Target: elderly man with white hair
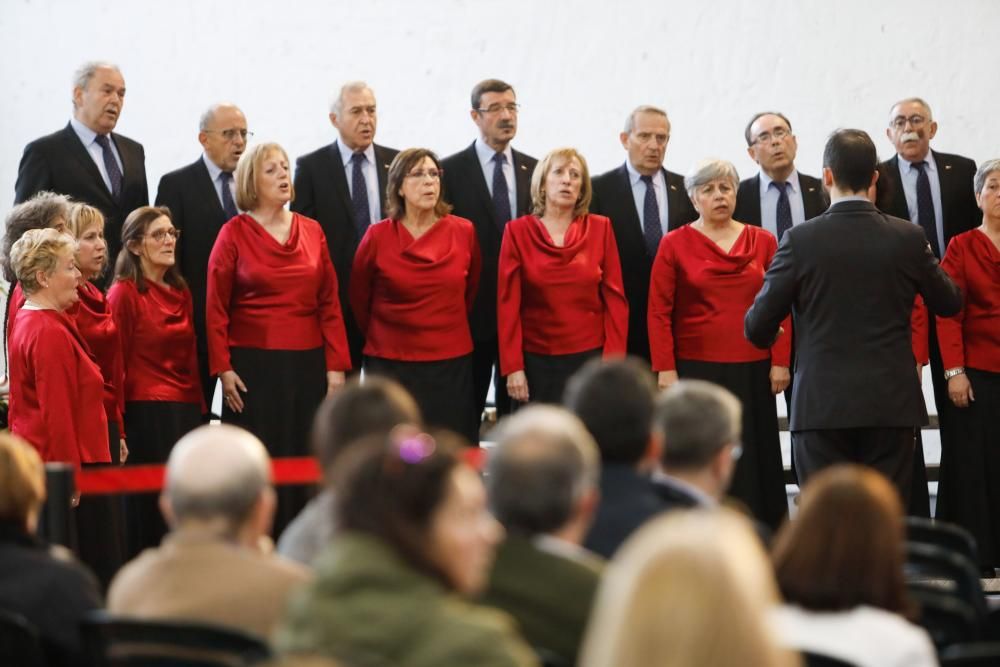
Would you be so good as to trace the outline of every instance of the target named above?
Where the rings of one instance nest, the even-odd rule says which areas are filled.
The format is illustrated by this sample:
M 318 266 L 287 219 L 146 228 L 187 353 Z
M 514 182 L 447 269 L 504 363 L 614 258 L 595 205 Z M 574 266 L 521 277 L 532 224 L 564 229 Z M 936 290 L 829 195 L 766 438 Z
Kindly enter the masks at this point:
M 262 443 L 249 432 L 227 425 L 202 426 L 182 438 L 173 449 L 168 461 L 161 508 L 171 530 L 159 548 L 148 549 L 119 572 L 108 591 L 108 608 L 111 613 L 151 619 L 208 622 L 227 626 L 266 637 L 282 616 L 289 593 L 312 577 L 308 569 L 269 553 L 268 535 L 275 506 L 275 495 L 270 480 L 270 460 Z

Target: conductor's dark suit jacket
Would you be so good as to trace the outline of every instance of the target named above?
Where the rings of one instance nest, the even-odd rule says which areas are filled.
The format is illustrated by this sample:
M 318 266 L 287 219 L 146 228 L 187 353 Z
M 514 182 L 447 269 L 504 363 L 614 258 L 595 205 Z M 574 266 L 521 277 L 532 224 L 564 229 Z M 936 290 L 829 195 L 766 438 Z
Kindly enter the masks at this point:
M 916 427 L 927 422 L 927 414 L 919 382 L 914 372 L 910 321 L 915 295 L 920 292 L 931 312 L 945 316 L 956 315 L 962 304 L 960 291 L 937 264 L 921 228 L 903 220 L 882 214 L 868 201 L 851 200 L 835 203 L 826 213 L 787 231 L 765 277 L 765 282 L 745 318 L 745 336 L 755 345 L 764 349 L 773 342 L 781 321 L 791 311 L 795 319 L 795 365 L 790 431 L 876 427 Z

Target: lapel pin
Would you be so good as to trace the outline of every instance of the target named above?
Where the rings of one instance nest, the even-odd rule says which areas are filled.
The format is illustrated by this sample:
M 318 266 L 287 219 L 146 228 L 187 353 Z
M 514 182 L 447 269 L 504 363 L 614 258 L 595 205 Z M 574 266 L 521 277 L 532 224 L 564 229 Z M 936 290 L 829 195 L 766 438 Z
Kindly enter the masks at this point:
M 677 189 L 676 185 L 670 185 L 670 189 L 674 191 L 677 191 Z
M 945 170 L 950 170 L 952 167 L 952 165 L 948 164 L 943 166 Z

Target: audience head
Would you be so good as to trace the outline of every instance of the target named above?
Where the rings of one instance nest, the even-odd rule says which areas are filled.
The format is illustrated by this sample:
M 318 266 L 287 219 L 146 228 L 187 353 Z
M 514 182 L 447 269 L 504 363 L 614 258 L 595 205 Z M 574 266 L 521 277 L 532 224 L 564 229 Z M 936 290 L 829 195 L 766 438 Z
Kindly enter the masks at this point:
M 901 501 L 891 483 L 872 469 L 854 465 L 838 465 L 826 469 L 810 479 L 803 490 L 797 518 L 783 526 L 774 540 L 773 558 L 779 586 L 787 602 L 815 611 L 840 611 L 866 605 L 898 613 L 907 613 L 909 609 L 903 573 L 903 549 L 905 530 Z
M 718 499 L 722 497 L 728 487 L 739 455 L 741 431 L 742 407 L 738 399 L 726 389 L 709 382 L 698 380 L 681 380 L 674 384 L 660 396 L 657 402 L 653 427 L 662 444 L 662 468 L 666 473 L 680 477 L 696 476 L 704 482 L 698 486 L 707 486 L 706 490 Z
M 766 111 L 755 114 L 746 126 L 745 133 L 749 156 L 760 166 L 762 171 L 770 178 L 784 182 L 794 169 L 794 162 L 797 151 L 797 139 L 793 133 L 790 121 L 782 113 L 774 111 Z
M 928 104 L 922 98 L 912 97 L 896 102 L 890 110 L 888 127 L 886 133 L 900 157 L 910 162 L 925 160 L 930 150 L 930 142 L 934 137 L 938 128 Z
M 107 252 L 107 243 L 104 236 L 105 218 L 98 208 L 82 203 L 74 203 L 71 208 L 67 224 L 67 231 L 77 240 L 76 264 L 82 275 L 83 280 L 89 280 L 102 274 L 108 266 L 109 260 Z
M 174 227 L 170 210 L 163 206 L 143 206 L 132 211 L 127 217 L 123 225 L 121 234 L 122 246 L 115 265 L 115 280 L 132 280 L 140 292 L 144 292 L 148 289 L 147 280 L 163 271 L 163 282 L 177 288 L 183 288 L 186 284 L 176 264 L 176 248 L 179 231 Z
M 337 491 L 337 525 L 340 530 L 366 534 L 379 540 L 395 552 L 413 569 L 463 594 L 474 594 L 485 586 L 496 545 L 502 536 L 502 528 L 487 511 L 485 490 L 477 472 L 463 462 L 460 453 L 463 441 L 457 436 L 441 433 L 434 437 L 403 426 L 388 436 L 373 436 L 356 443 L 343 452 L 334 471 L 334 481 Z
M 441 185 L 442 168 L 439 160 L 435 153 L 428 149 L 420 148 L 411 148 L 402 151 L 396 156 L 389 167 L 386 190 L 386 213 L 389 218 L 401 221 L 407 214 L 416 215 L 423 211 L 432 211 L 437 219 L 451 212 L 451 206 L 444 201 Z
M 480 131 L 482 139 L 488 146 L 496 151 L 503 151 L 516 135 L 518 116 L 518 105 L 516 101 L 516 93 L 511 85 L 498 79 L 487 79 L 476 84 L 471 92 L 471 118 Z
M 772 571 L 761 546 L 748 521 L 731 510 L 722 509 L 675 512 L 648 522 L 627 540 L 605 570 L 583 645 L 581 665 L 588 667 L 647 667 L 654 655 L 658 666 L 712 665 L 716 667 L 794 664 L 794 658 L 778 648 L 767 621 L 767 611 L 779 602 Z
M 119 119 L 124 103 L 125 91 L 125 81 L 117 65 L 105 62 L 92 61 L 84 64 L 74 74 L 72 98 L 75 118 L 92 131 L 100 135 L 106 135 L 114 130 Z
M 239 159 L 234 176 L 236 187 L 236 205 L 242 211 L 253 211 L 263 207 L 283 206 L 294 199 L 295 191 L 292 183 L 288 156 L 284 149 L 277 143 L 261 143 L 244 152 Z
M 655 463 L 656 453 L 652 440 L 652 422 L 656 388 L 655 380 L 646 366 L 636 359 L 629 358 L 605 362 L 596 358 L 586 364 L 568 381 L 563 404 L 581 420 L 595 440 L 599 449 L 602 462 L 606 464 L 623 464 L 635 467 L 646 467 Z
M 974 177 L 974 190 L 979 208 L 983 211 L 984 219 L 1000 220 L 1000 159 L 993 159 L 985 162 L 980 165 Z
M 246 117 L 236 105 L 229 103 L 217 103 L 208 108 L 200 117 L 198 139 L 204 150 L 206 156 L 219 168 L 225 172 L 233 172 L 236 168 L 240 158 L 246 148 L 248 139 L 253 134 L 248 131 Z
M 329 117 L 332 124 L 338 130 L 340 141 L 349 149 L 356 152 L 365 150 L 373 143 L 376 131 L 377 121 L 376 99 L 373 90 L 364 81 L 353 81 L 344 84 L 332 102 Z
M 10 257 L 11 265 L 26 297 L 41 305 L 62 311 L 74 304 L 79 299 L 77 289 L 82 273 L 76 268 L 75 257 L 77 245 L 74 239 L 69 235 L 50 228 L 28 230 L 12 245 Z
M 19 437 L 4 431 L 0 433 L 0 523 L 13 525 L 29 533 L 35 533 L 39 513 L 46 496 L 44 467 L 40 457 L 34 448 Z
M 737 171 L 730 162 L 719 159 L 708 159 L 700 162 L 688 172 L 684 180 L 687 193 L 694 207 L 699 212 L 701 221 L 726 222 L 731 219 L 735 207 L 739 178 Z
M 867 191 L 877 178 L 877 166 L 878 160 L 875 147 L 869 135 L 862 130 L 852 129 L 840 129 L 831 134 L 825 146 L 823 158 L 823 175 L 824 185 L 829 189 L 835 188 L 845 195 L 849 194 L 867 196 Z
M 5 220 L 3 243 L 3 278 L 12 283 L 17 279 L 10 261 L 11 247 L 27 230 L 53 228 L 60 232 L 66 232 L 71 200 L 63 195 L 42 191 L 26 201 L 14 206 Z
M 537 165 L 531 179 L 531 194 L 534 215 L 541 216 L 556 208 L 572 208 L 572 214 L 574 218 L 585 214 L 588 210 L 592 195 L 592 187 L 586 160 L 575 148 L 559 148 L 548 153 Z
M 524 408 L 501 422 L 489 459 L 486 478 L 490 508 L 493 514 L 510 534 L 532 537 L 541 534 L 553 534 L 578 544 L 584 539 L 597 504 L 600 469 L 600 458 L 596 443 L 581 421 L 566 410 L 555 406 L 536 405 Z
M 628 155 L 628 159 L 633 168 L 642 175 L 651 176 L 661 169 L 670 136 L 670 124 L 667 114 L 663 109 L 649 105 L 641 105 L 633 110 L 626 119 L 624 129 L 620 136 L 620 140 Z
M 248 431 L 229 425 L 205 425 L 191 431 L 176 443 L 167 461 L 165 482 L 160 504 L 165 517 L 173 530 L 197 530 L 222 539 L 233 539 L 247 545 L 255 545 L 258 539 L 269 532 L 275 506 L 275 496 L 270 481 L 270 459 L 262 443 Z

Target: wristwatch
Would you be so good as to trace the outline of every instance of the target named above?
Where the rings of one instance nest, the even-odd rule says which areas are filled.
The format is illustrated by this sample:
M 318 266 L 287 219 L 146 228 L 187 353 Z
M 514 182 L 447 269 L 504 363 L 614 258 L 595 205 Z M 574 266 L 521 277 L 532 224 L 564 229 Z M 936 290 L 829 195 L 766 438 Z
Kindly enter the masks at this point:
M 953 377 L 965 373 L 964 367 L 955 367 L 957 368 L 948 369 L 944 371 L 944 376 L 945 380 L 949 380 Z

